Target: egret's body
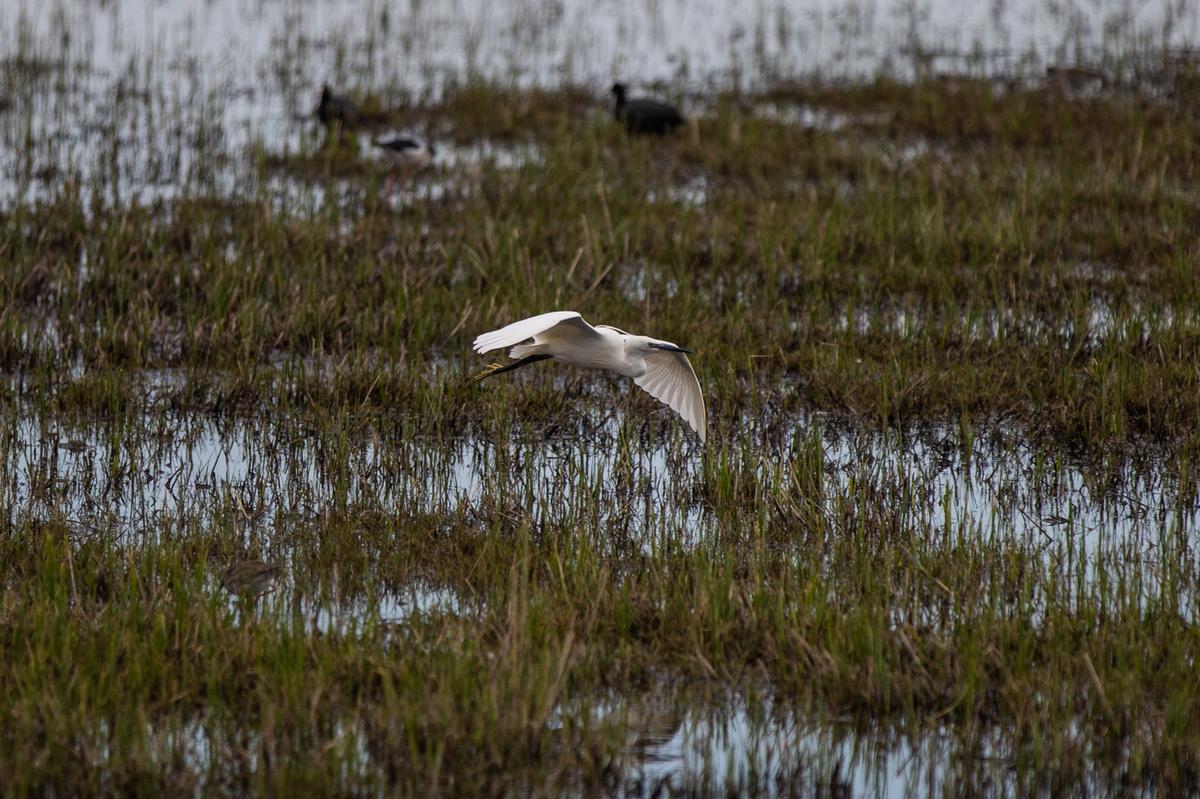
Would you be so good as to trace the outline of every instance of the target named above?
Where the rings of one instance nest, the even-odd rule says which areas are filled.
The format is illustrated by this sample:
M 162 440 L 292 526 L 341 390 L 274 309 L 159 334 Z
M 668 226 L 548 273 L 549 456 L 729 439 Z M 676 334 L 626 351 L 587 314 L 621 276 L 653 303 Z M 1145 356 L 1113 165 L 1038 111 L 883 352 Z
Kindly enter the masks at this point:
M 482 334 L 475 339 L 474 348 L 480 354 L 511 346 L 510 355 L 517 362 L 504 366 L 496 364 L 476 376 L 477 380 L 543 360 L 551 359 L 582 367 L 604 369 L 634 379 L 634 383 L 674 410 L 695 430 L 702 442 L 706 440 L 707 428 L 706 412 L 701 387 L 686 354 L 691 351 L 666 341 L 627 333 L 607 325 L 592 326 L 574 311 L 556 311 L 524 319 L 492 332 Z

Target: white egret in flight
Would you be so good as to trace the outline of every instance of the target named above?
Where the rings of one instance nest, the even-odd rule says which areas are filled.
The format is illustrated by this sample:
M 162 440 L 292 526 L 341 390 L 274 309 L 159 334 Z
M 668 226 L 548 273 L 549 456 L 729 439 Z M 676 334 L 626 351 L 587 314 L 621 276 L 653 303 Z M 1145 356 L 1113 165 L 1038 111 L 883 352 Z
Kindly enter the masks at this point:
M 634 383 L 679 414 L 695 431 L 703 443 L 706 439 L 707 429 L 706 410 L 700 384 L 686 354 L 692 351 L 669 342 L 644 336 L 630 334 L 609 325 L 591 326 L 575 311 L 556 311 L 520 320 L 498 330 L 482 334 L 474 340 L 474 350 L 481 354 L 511 346 L 510 355 L 517 362 L 506 365 L 494 364 L 473 377 L 475 381 L 547 359 L 584 367 L 605 369 L 634 379 Z

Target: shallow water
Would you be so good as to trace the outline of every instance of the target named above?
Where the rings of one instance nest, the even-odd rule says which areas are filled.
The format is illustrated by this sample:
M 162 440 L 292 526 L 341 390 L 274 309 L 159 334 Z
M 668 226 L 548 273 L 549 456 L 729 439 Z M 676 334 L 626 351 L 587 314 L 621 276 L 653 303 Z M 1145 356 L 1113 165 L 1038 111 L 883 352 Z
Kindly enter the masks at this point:
M 758 88 L 799 76 L 951 73 L 1042 75 L 1046 66 L 1200 43 L 1200 6 L 1188 3 L 1078 3 L 822 2 L 544 1 L 438 3 L 232 0 L 89 3 L 12 1 L 0 13 L 0 176 L 0 208 L 54 198 L 73 180 L 111 206 L 173 201 L 182 196 L 273 198 L 276 212 L 358 206 L 364 188 L 354 179 L 309 181 L 275 171 L 259 181 L 255 157 L 315 151 L 321 137 L 310 117 L 321 81 L 390 98 L 430 99 L 469 76 L 520 86 L 583 86 L 595 89 L 595 114 L 608 113 L 606 88 L 616 76 L 630 79 L 638 89 L 677 92 L 687 110 L 702 109 L 712 88 Z M 0 423 L 0 524 L 65 520 L 79 540 L 101 536 L 127 548 L 218 521 L 247 549 L 265 549 L 285 565 L 294 546 L 330 508 L 367 507 L 390 517 L 417 514 L 469 520 L 476 525 L 577 526 L 651 552 L 673 545 L 704 547 L 722 536 L 700 449 L 668 411 L 626 397 L 637 390 L 610 381 L 583 392 L 578 408 L 551 420 L 521 420 L 517 433 L 489 427 L 455 439 L 428 438 L 400 419 L 317 427 L 302 420 L 147 411 L 123 419 L 65 420 L 18 401 Z M 986 432 L 939 426 L 878 433 L 850 429 L 832 416 L 768 414 L 712 421 L 734 441 L 735 468 L 763 488 L 754 500 L 765 513 L 786 516 L 810 501 L 827 517 L 866 494 L 886 499 L 900 526 L 934 545 L 1009 543 L 1053 565 L 1081 604 L 1100 579 L 1129 579 L 1150 595 L 1164 563 L 1194 573 L 1200 562 L 1194 543 L 1200 516 L 1193 485 L 1178 485 L 1169 469 L 1133 464 L 1100 471 L 1036 449 L 999 422 Z M 631 732 L 620 779 L 629 794 L 785 784 L 796 778 L 814 791 L 900 797 L 934 790 L 958 755 L 934 730 L 915 740 L 767 711 L 734 699 L 725 707 L 633 707 L 645 697 L 625 697 L 618 708 Z M 254 611 L 291 614 L 305 630 L 324 632 L 409 622 L 418 614 L 472 614 L 479 602 L 424 577 L 366 595 L 331 578 L 325 595 L 299 595 L 286 565 L 278 587 Z M 1017 316 L 1002 309 L 966 321 L 970 336 L 1073 339 L 1097 347 L 1105 338 L 1136 339 L 1195 313 L 1171 308 L 1119 315 L 1099 298 L 1068 320 Z M 472 190 L 484 168 L 516 169 L 541 157 L 536 145 L 483 141 L 441 144 L 433 169 L 401 178 L 387 200 L 395 207 L 442 200 Z M 858 335 L 915 333 L 937 323 L 919 309 L 849 309 L 840 329 Z M 649 303 L 653 285 L 669 300 L 679 288 L 657 265 L 619 263 L 613 276 L 630 302 Z M 797 127 L 835 133 L 862 120 L 817 107 L 770 104 L 752 111 Z M 646 199 L 704 207 L 717 187 L 700 173 Z M 937 143 L 915 140 L 895 145 L 894 168 L 939 155 Z M 992 791 L 1018 792 L 1003 757 L 979 767 Z M 1063 277 L 1103 283 L 1114 267 L 1090 263 L 1064 267 Z M 795 464 L 809 457 L 820 463 L 820 492 L 794 479 Z M 180 385 L 178 375 L 142 375 L 149 400 Z M 57 346 L 57 331 L 51 319 L 22 342 L 29 348 Z M 183 739 L 199 765 L 211 756 L 201 730 Z M 360 140 L 361 161 L 382 181 L 388 167 Z M 1196 619 L 1198 597 L 1179 596 L 1181 614 Z M 81 250 L 80 279 L 88 277 L 87 248 Z
M 938 61 L 1009 68 L 1027 58 L 1046 63 L 1070 62 L 1084 54 L 1126 52 L 1133 44 L 1185 48 L 1199 40 L 1200 10 L 1190 4 L 1130 2 L 1049 4 L 1038 0 L 970 5 L 945 0 L 832 3 L 816 0 L 765 3 L 606 0 L 602 2 L 523 0 L 501 3 L 471 0 L 432 4 L 411 0 L 265 2 L 261 0 L 208 0 L 201 9 L 189 3 L 146 0 L 101 5 L 20 0 L 9 4 L 0 42 L 29 48 L 61 47 L 64 29 L 72 34 L 68 47 L 102 75 L 118 75 L 133 62 L 154 58 L 204 88 L 224 83 L 243 89 L 260 85 L 263 78 L 292 77 L 299 92 L 324 80 L 398 86 L 410 92 L 436 92 L 443 83 L 471 74 L 529 85 L 608 85 L 615 76 L 630 74 L 639 80 L 703 85 L 736 77 L 745 85 L 799 74 L 858 75 Z M 275 113 L 305 98 L 289 95 L 275 100 L 256 95 L 243 111 L 273 103 Z
M 947 329 L 958 331 L 966 341 L 983 342 L 1011 338 L 1031 342 L 1058 342 L 1071 347 L 1097 348 L 1106 342 L 1141 343 L 1150 341 L 1172 329 L 1192 329 L 1200 326 L 1200 315 L 1193 310 L 1161 304 L 1145 308 L 1138 302 L 1119 304 L 1104 297 L 1093 297 L 1086 304 L 1073 310 L 1056 308 L 1053 314 L 995 305 L 986 309 L 954 310 L 937 313 L 918 307 L 891 306 L 849 307 L 843 310 L 835 330 L 859 335 L 921 336 Z M 793 329 L 801 329 L 801 321 L 792 322 Z
M 596 714 L 599 723 L 619 725 L 627 739 L 608 796 L 649 797 L 668 795 L 824 795 L 886 798 L 938 793 L 957 785 L 1004 796 L 1017 790 L 1017 780 L 1003 758 L 983 751 L 965 751 L 962 744 L 935 732 L 916 739 L 883 730 L 857 730 L 849 724 L 806 725 L 787 714 L 774 711 L 770 702 L 752 707 L 735 697 L 718 710 L 702 713 L 683 707 L 645 705 L 609 707 Z M 216 744 L 203 719 L 186 724 L 180 731 L 161 736 L 164 746 L 178 748 L 184 765 L 200 776 L 220 772 L 222 759 L 229 759 L 221 743 Z M 356 765 L 369 771 L 379 767 L 363 732 L 352 725 L 341 725 L 335 740 L 356 750 Z M 260 770 L 258 736 L 250 735 L 243 766 L 252 773 Z M 595 796 L 597 792 L 563 790 L 559 795 Z M 973 766 L 954 770 L 963 757 L 978 761 Z M 105 738 L 101 733 L 96 740 L 102 750 Z
M 951 771 L 954 745 L 935 733 L 926 733 L 916 740 L 901 735 L 857 730 L 846 724 L 811 725 L 802 723 L 785 711 L 773 712 L 769 701 L 764 708 L 749 709 L 744 702 L 734 702 L 731 708 L 715 713 L 699 713 L 683 708 L 658 710 L 657 725 L 643 723 L 627 750 L 629 758 L 625 781 L 630 796 L 651 796 L 661 788 L 683 793 L 690 789 L 776 794 L 806 794 L 824 791 L 836 796 L 907 797 L 942 788 Z M 1013 787 L 1003 765 L 996 763 L 981 771 L 992 784 Z
M 318 136 L 311 119 L 322 81 L 342 90 L 369 89 L 392 97 L 432 98 L 469 76 L 520 86 L 593 86 L 598 114 L 608 111 L 607 87 L 619 77 L 639 88 L 665 82 L 696 97 L 683 106 L 696 112 L 711 88 L 757 88 L 802 76 L 864 76 L 887 72 L 905 77 L 920 73 L 1041 74 L 1045 66 L 1125 56 L 1157 48 L 1188 48 L 1200 43 L 1200 9 L 1193 4 L 1120 2 L 1099 4 L 1050 4 L 1037 0 L 989 4 L 896 0 L 847 4 L 810 0 L 770 3 L 607 0 L 598 6 L 581 0 L 523 0 L 503 3 L 469 0 L 448 3 L 312 0 L 209 0 L 203 4 L 146 0 L 104 4 L 13 0 L 0 18 L 0 74 L 8 107 L 0 116 L 0 206 L 48 198 L 71 179 L 94 189 L 103 204 L 168 201 L 191 192 L 235 196 L 260 189 L 248 176 L 247 157 L 252 150 L 293 153 L 312 146 Z M 785 112 L 804 126 L 835 130 L 844 120 L 819 108 Z M 682 188 L 684 202 L 696 202 L 696 188 Z
M 394 428 L 346 425 L 319 436 L 298 420 L 222 418 L 174 413 L 151 413 L 116 424 L 71 425 L 26 411 L 0 429 L 1 515 L 8 524 L 65 519 L 85 536 L 97 533 L 133 545 L 194 523 L 233 518 L 239 537 L 286 553 L 292 531 L 333 508 L 367 507 L 383 512 L 473 518 L 485 524 L 502 516 L 514 523 L 569 526 L 584 521 L 606 536 L 636 541 L 649 552 L 669 542 L 697 546 L 720 535 L 721 524 L 704 497 L 706 478 L 696 442 L 682 433 L 644 439 L 635 447 L 613 446 L 626 426 L 634 435 L 654 418 L 615 395 L 629 389 L 615 383 L 580 401 L 578 419 L 544 423 L 506 438 L 492 431 L 445 441 L 409 433 L 401 419 Z M 757 502 L 786 515 L 794 503 L 814 500 L 791 481 L 798 460 L 817 458 L 822 465 L 820 502 L 826 516 L 868 491 L 887 498 L 901 526 L 937 544 L 1008 541 L 1036 551 L 1085 586 L 1097 568 L 1138 571 L 1163 559 L 1180 557 L 1178 546 L 1200 523 L 1194 494 L 1159 469 L 1127 465 L 1114 472 L 1097 472 L 1041 452 L 1001 428 L 966 440 L 960 430 L 938 427 L 886 433 L 857 432 L 826 416 L 712 421 L 715 427 L 734 425 L 749 444 L 737 456 L 766 492 Z

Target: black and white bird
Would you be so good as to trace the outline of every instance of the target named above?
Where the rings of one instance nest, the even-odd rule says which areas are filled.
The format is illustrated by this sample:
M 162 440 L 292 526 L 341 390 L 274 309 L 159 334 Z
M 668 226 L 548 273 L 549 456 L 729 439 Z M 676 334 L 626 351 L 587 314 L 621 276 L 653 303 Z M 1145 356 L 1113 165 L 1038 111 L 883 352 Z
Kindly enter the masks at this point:
M 661 135 L 673 132 L 685 123 L 685 119 L 675 107 L 655 100 L 644 98 L 628 99 L 626 86 L 619 82 L 613 85 L 611 92 L 615 97 L 616 101 L 614 116 L 617 121 L 623 123 L 628 134 L 646 134 Z
M 357 105 L 347 97 L 337 95 L 332 92 L 327 84 L 323 84 L 319 102 L 315 114 L 321 123 L 327 126 L 336 122 L 345 127 L 353 127 L 358 124 L 361 114 Z
M 416 138 L 402 136 L 389 139 L 373 139 L 372 144 L 381 150 L 386 157 L 397 167 L 405 167 L 418 168 L 428 166 L 436 155 L 436 148 Z

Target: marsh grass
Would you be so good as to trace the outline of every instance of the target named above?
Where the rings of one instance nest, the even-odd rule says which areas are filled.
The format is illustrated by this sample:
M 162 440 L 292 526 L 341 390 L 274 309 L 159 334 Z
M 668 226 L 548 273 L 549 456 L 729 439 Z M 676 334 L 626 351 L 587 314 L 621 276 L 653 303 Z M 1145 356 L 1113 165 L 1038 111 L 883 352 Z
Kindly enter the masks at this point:
M 1053 86 L 881 80 L 861 85 L 786 85 L 761 96 L 722 95 L 700 116 L 700 143 L 626 139 L 589 89 L 527 92 L 479 82 L 450 86 L 438 101 L 360 96 L 376 124 L 425 131 L 446 147 L 532 145 L 536 159 L 449 159 L 409 182 L 451 181 L 457 189 L 399 206 L 379 196 L 383 176 L 356 142 L 303 133 L 297 146 L 228 154 L 214 137 L 199 152 L 240 164 L 234 191 L 191 182 L 175 199 L 101 201 L 108 178 L 80 176 L 0 212 L 0 459 L 5 463 L 0 614 L 0 767 L 12 792 L 641 793 L 626 735 L 638 722 L 604 709 L 664 697 L 703 716 L 747 704 L 753 730 L 770 729 L 761 707 L 919 738 L 936 729 L 952 752 L 936 770 L 936 790 L 989 791 L 988 757 L 1003 760 L 1015 791 L 1196 789 L 1198 780 L 1196 488 L 1200 403 L 1195 124 L 1171 102 L 1122 90 L 1075 98 Z M 515 318 L 556 307 L 693 346 L 712 415 L 712 441 L 702 450 L 670 414 L 617 380 L 550 368 L 475 387 L 471 337 Z M 796 767 L 739 778 L 746 793 L 832 791 L 843 774 L 826 753 Z M 250 603 L 218 589 L 222 568 L 248 558 L 282 565 L 280 590 Z M 754 114 L 762 102 L 833 108 L 847 121 L 834 131 Z M 959 473 L 968 493 L 986 470 L 1014 475 L 981 507 L 956 504 L 939 475 Z M 883 442 L 834 458 L 828 443 L 842 434 Z M 423 609 L 405 590 L 428 585 L 454 599 Z M 725 789 L 702 774 L 669 783 L 673 791 Z

